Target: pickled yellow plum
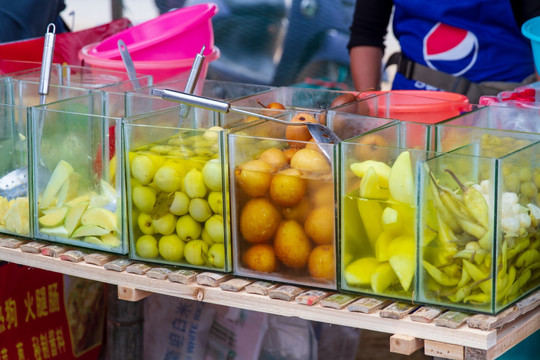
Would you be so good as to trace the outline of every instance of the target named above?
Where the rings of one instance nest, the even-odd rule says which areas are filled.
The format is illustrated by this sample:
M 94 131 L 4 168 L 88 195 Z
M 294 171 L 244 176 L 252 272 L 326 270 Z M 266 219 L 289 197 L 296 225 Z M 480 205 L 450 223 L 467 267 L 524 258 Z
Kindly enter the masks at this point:
M 136 245 L 134 255 L 139 258 L 176 265 L 182 265 L 223 269 L 227 266 L 225 237 L 227 224 L 223 219 L 223 214 L 227 205 L 223 203 L 222 174 L 222 163 L 219 157 L 219 126 L 212 130 L 205 131 L 203 135 L 188 132 L 176 135 L 161 142 L 142 146 L 133 150 L 129 153 L 131 173 L 130 181 L 132 214 L 137 215 L 129 225 L 134 238 L 141 238 L 145 235 L 152 235 L 156 240 L 158 255 L 151 252 L 140 252 Z M 221 245 L 212 247 L 215 243 Z

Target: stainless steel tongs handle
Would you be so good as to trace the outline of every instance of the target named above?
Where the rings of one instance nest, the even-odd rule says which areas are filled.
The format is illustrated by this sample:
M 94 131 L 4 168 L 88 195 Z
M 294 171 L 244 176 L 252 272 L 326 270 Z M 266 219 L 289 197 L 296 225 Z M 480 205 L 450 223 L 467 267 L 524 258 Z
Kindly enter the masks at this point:
M 301 126 L 306 124 L 300 123 L 291 123 L 291 122 L 260 114 L 231 106 L 228 102 L 204 97 L 168 89 L 152 89 L 152 95 L 159 96 L 163 99 L 178 102 L 197 107 L 209 110 L 225 113 L 232 111 L 249 115 L 291 126 Z
M 41 68 L 38 92 L 40 96 L 40 105 L 43 105 L 45 103 L 46 95 L 48 95 L 49 91 L 50 78 L 53 59 L 55 40 L 55 26 L 52 22 L 47 26 L 47 30 L 44 37 L 44 46 L 43 51 Z

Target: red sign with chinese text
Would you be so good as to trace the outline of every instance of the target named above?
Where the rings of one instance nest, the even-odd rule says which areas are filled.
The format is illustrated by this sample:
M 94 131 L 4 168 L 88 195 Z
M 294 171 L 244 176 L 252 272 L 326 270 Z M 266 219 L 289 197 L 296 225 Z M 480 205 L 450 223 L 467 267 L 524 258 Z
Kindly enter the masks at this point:
M 0 360 L 30 360 L 97 359 L 102 346 L 105 309 L 103 284 L 87 280 L 65 276 L 61 274 L 8 263 L 0 263 Z

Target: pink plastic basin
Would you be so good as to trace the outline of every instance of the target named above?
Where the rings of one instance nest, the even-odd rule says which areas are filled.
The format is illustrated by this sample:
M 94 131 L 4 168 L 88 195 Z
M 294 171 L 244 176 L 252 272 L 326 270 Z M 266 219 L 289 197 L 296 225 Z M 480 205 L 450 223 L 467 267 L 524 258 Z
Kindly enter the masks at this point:
M 206 46 L 204 54 L 209 55 L 213 52 L 214 46 L 213 29 L 211 19 L 218 11 L 217 5 L 212 2 L 198 5 L 189 6 L 168 12 L 155 18 L 124 30 L 107 38 L 93 47 L 88 54 L 98 58 L 111 59 L 121 59 L 120 53 L 118 49 L 118 40 L 123 40 L 131 56 L 134 61 L 173 60 L 192 58 L 201 51 L 203 45 Z
M 183 58 L 175 60 L 149 60 L 145 61 L 135 60 L 133 62 L 137 74 L 152 75 L 154 85 L 166 81 L 180 79 L 187 79 L 195 57 L 195 55 L 189 58 Z M 80 55 L 84 61 L 84 65 L 89 67 L 121 71 L 126 71 L 125 65 L 121 59 L 107 59 L 101 58 L 91 55 L 93 49 L 96 44 L 89 44 L 81 49 Z M 214 46 L 206 57 L 200 72 L 198 84 L 202 84 L 206 76 L 209 64 L 211 62 L 218 59 L 220 55 L 219 49 Z

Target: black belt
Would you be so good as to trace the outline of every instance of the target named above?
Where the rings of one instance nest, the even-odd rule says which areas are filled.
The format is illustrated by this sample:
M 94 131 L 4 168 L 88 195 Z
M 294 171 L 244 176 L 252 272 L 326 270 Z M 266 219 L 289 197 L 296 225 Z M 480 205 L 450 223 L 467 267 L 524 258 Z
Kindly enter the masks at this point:
M 394 53 L 389 58 L 385 66 L 385 68 L 396 63 L 398 72 L 408 79 L 422 82 L 442 90 L 466 95 L 472 103 L 477 103 L 481 95 L 496 95 L 503 89 L 487 86 L 483 86 L 477 83 L 470 81 L 463 77 L 457 77 L 447 73 L 432 69 L 424 65 L 415 62 L 403 56 L 402 53 Z

